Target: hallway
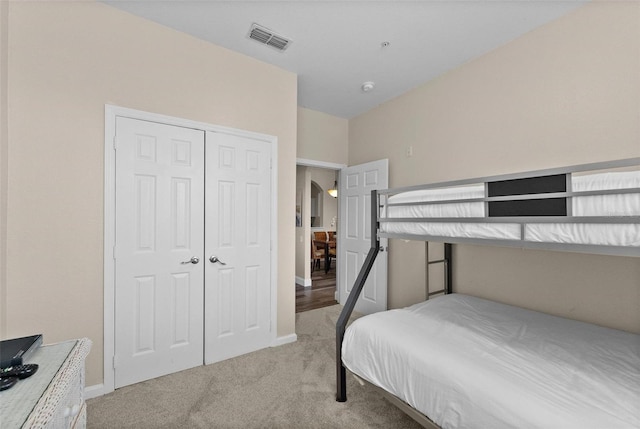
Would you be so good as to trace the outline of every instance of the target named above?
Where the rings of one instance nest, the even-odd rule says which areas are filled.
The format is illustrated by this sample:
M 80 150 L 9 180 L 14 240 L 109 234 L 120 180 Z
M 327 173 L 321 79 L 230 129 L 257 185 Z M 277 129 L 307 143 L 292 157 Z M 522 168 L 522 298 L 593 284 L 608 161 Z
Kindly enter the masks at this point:
M 312 287 L 305 287 L 296 284 L 296 313 L 338 304 L 335 299 L 336 285 L 336 274 L 335 263 L 333 263 L 329 271 L 326 275 L 323 267 L 315 270 L 312 274 Z

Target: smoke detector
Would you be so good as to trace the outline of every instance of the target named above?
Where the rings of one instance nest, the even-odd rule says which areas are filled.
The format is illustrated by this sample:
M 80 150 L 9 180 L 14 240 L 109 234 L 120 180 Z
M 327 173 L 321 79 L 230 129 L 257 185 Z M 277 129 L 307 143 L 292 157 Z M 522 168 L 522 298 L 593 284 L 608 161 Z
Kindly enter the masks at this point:
M 291 40 L 268 29 L 258 24 L 253 23 L 250 29 L 248 36 L 251 39 L 271 47 L 279 51 L 283 51 L 287 49 L 291 42 Z
M 371 81 L 367 81 L 362 84 L 361 89 L 364 93 L 371 92 L 375 87 L 375 83 Z

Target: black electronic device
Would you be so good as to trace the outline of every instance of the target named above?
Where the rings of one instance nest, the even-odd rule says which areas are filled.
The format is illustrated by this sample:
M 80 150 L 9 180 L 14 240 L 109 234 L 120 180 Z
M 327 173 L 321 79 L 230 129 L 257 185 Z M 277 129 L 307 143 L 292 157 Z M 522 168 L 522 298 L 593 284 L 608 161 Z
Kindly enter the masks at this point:
M 18 377 L 8 377 L 0 376 L 0 391 L 6 390 L 14 386 L 18 381 Z
M 0 341 L 0 368 L 6 368 L 17 365 L 23 364 L 40 346 L 43 340 L 41 334 L 36 335 Z
M 29 377 L 35 373 L 39 368 L 38 364 L 22 364 L 6 368 L 0 369 L 0 377 L 16 377 L 19 379 L 24 379 Z

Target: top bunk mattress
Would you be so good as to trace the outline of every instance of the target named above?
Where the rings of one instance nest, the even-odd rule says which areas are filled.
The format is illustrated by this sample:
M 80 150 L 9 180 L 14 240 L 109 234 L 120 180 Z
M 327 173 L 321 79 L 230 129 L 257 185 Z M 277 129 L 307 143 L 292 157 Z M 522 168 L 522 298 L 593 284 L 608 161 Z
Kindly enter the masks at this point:
M 381 222 L 381 232 L 401 234 L 510 240 L 525 240 L 535 242 L 586 244 L 620 246 L 640 246 L 640 224 L 556 223 L 529 223 L 523 227 L 518 223 L 430 222 L 426 220 L 405 222 Z M 485 217 L 485 201 L 437 203 L 446 200 L 480 199 L 485 197 L 485 185 L 482 184 L 436 189 L 430 189 L 406 192 L 390 196 L 387 201 L 386 217 L 415 219 L 430 218 L 476 218 L 481 219 Z M 640 193 L 579 196 L 570 198 L 572 216 L 578 217 L 591 216 L 640 216 Z M 575 192 L 640 188 L 640 171 L 631 171 L 581 175 L 571 177 L 571 190 Z M 427 204 L 409 205 L 391 205 L 422 202 Z
M 406 308 L 373 314 L 354 321 L 345 334 L 342 351 L 343 363 L 350 371 L 393 394 L 427 416 L 442 428 L 544 428 L 640 428 L 640 336 L 557 317 L 460 294 L 451 294 Z

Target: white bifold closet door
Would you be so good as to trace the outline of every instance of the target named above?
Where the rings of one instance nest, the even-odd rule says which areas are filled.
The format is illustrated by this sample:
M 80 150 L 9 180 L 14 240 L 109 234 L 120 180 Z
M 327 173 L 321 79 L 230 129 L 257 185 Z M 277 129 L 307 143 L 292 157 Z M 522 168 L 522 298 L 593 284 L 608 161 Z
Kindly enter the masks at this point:
M 127 118 L 118 117 L 116 121 L 116 198 L 115 293 L 115 388 L 256 350 L 270 345 L 270 268 L 271 264 L 270 239 L 270 144 L 252 139 Z
M 270 145 L 250 138 L 207 132 L 206 226 L 205 230 L 207 259 L 205 275 L 206 279 L 205 292 L 205 363 L 211 363 L 267 347 L 270 343 L 270 306 L 271 301 L 270 278 L 271 231 L 270 186 L 271 166 Z
M 115 388 L 189 368 L 202 364 L 203 348 L 203 288 L 204 276 L 202 256 L 204 242 L 204 132 L 190 129 L 119 117 L 116 123 L 116 216 L 115 353 Z M 198 258 L 198 263 L 191 263 L 193 257 Z

